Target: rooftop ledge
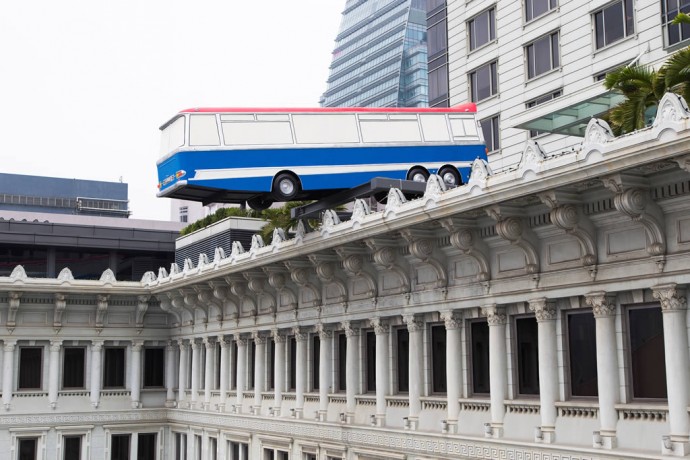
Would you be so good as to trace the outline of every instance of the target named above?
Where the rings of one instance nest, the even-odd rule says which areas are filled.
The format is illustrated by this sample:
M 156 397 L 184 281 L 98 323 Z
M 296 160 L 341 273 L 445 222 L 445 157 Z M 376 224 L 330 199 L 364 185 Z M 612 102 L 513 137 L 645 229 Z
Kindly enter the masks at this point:
M 569 152 L 547 156 L 536 141 L 530 140 L 525 145 L 520 163 L 515 169 L 493 174 L 485 160 L 476 160 L 472 165 L 470 178 L 467 184 L 447 191 L 439 176 L 432 176 L 422 197 L 408 202 L 398 189 L 393 188 L 389 191 L 387 204 L 382 212 L 372 212 L 363 200 L 357 199 L 354 204 L 352 218 L 342 223 L 334 211 L 325 211 L 320 230 L 307 233 L 302 225 L 298 225 L 295 237 L 288 239 L 284 230 L 276 228 L 271 245 L 264 244 L 259 234 L 253 237 L 251 247 L 246 249 L 236 241 L 229 256 L 218 247 L 212 261 L 201 255 L 197 264 L 187 258 L 182 268 L 173 263 L 169 271 L 162 267 L 158 273 L 147 272 L 139 283 L 115 282 L 112 272 L 106 271 L 100 281 L 75 281 L 65 269 L 56 280 L 28 279 L 22 267 L 17 267 L 10 277 L 0 277 L 0 288 L 29 288 L 33 284 L 46 288 L 56 283 L 64 288 L 74 284 L 82 289 L 120 286 L 125 290 L 135 291 L 134 284 L 152 295 L 252 269 L 356 242 L 464 213 L 486 214 L 486 210 L 506 201 L 608 176 L 658 161 L 675 161 L 680 168 L 690 172 L 690 155 L 688 148 L 690 137 L 690 111 L 685 101 L 678 95 L 667 93 L 660 102 L 656 118 L 651 127 L 615 138 L 606 122 L 594 118 L 588 122 L 581 145 Z

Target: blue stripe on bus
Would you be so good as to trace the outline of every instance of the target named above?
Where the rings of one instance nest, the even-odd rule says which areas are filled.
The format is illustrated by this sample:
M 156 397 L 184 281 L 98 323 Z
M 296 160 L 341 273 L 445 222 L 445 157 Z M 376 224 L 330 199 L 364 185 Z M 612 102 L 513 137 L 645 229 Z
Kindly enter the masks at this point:
M 455 164 L 472 161 L 477 158 L 486 158 L 484 144 L 471 145 L 364 147 L 349 147 L 290 149 L 224 150 L 186 151 L 178 152 L 158 166 L 159 182 L 184 170 L 187 174 L 179 180 L 187 180 L 189 184 L 221 189 L 243 191 L 270 192 L 273 177 L 200 180 L 193 180 L 197 170 L 210 170 L 265 167 L 290 169 L 290 167 L 311 166 L 364 165 L 368 164 L 405 163 L 422 165 L 432 163 L 444 163 Z M 386 171 L 340 174 L 335 173 L 301 176 L 303 190 L 322 190 L 348 188 L 364 183 L 374 177 L 387 177 L 395 179 L 405 179 L 406 171 Z M 465 182 L 468 178 L 468 170 L 462 167 L 461 172 Z M 176 179 L 161 187 L 161 191 L 176 183 Z

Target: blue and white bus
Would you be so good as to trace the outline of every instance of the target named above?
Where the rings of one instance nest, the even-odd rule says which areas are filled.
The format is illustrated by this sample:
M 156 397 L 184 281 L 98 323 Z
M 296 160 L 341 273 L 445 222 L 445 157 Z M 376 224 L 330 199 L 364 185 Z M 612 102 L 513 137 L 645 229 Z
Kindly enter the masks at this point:
M 162 126 L 161 157 L 157 163 L 159 197 L 169 197 L 208 203 L 246 203 L 253 209 L 264 209 L 274 202 L 317 199 L 367 182 L 376 177 L 406 180 L 424 181 L 432 174 L 439 174 L 450 187 L 457 186 L 468 179 L 470 165 L 477 158 L 486 159 L 486 150 L 473 103 L 447 108 L 213 108 L 184 109 Z

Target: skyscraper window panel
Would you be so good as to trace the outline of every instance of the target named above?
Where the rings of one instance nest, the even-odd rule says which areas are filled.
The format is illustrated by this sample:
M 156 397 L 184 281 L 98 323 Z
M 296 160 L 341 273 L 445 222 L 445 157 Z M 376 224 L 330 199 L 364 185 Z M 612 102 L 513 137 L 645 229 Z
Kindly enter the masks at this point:
M 471 100 L 474 102 L 478 102 L 494 95 L 497 94 L 497 62 L 495 61 L 482 66 L 470 73 L 470 84 Z
M 492 152 L 496 151 L 500 149 L 499 126 L 499 116 L 498 115 L 481 120 L 480 123 L 487 150 L 488 152 Z
M 662 21 L 665 31 L 665 36 L 666 46 L 670 46 L 690 38 L 690 24 L 672 25 L 671 23 L 676 16 L 680 13 L 690 14 L 690 0 L 661 0 L 662 12 Z
M 432 57 L 441 52 L 446 51 L 448 46 L 447 31 L 447 21 L 445 16 L 440 21 L 430 26 L 427 33 L 427 38 L 428 54 Z
M 595 35 L 595 43 L 597 49 L 607 46 L 635 33 L 633 0 L 622 0 L 614 3 L 594 13 Z
M 495 40 L 495 8 L 491 8 L 481 13 L 468 22 L 469 45 L 469 49 L 473 50 Z
M 527 22 L 539 17 L 548 12 L 554 9 L 558 6 L 557 0 L 525 0 L 525 18 Z
M 525 47 L 527 62 L 527 69 L 528 79 L 538 76 L 556 68 L 560 67 L 559 32 L 555 32 L 542 37 Z

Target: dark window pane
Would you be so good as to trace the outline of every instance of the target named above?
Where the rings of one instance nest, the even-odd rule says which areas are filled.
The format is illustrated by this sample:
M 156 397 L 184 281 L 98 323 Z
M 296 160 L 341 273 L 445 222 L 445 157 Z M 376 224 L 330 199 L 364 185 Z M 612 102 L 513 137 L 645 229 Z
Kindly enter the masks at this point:
M 137 460 L 156 460 L 156 447 L 157 433 L 138 433 L 137 452 Z
M 551 69 L 551 40 L 550 36 L 548 36 L 536 41 L 533 45 L 535 58 L 535 75 L 539 75 L 548 71 Z
M 275 348 L 276 350 L 275 344 L 275 340 L 271 339 L 269 342 L 269 348 L 268 350 L 269 354 L 268 358 L 269 378 L 269 389 L 274 391 L 275 387 Z
M 237 382 L 237 368 L 238 360 L 239 348 L 236 341 L 232 341 L 232 358 L 233 366 L 231 366 L 231 376 L 233 385 L 232 388 L 236 388 Z
M 538 327 L 536 318 L 531 317 L 529 318 L 522 318 L 515 321 L 517 341 L 518 379 L 518 392 L 522 394 L 535 395 L 539 394 L 539 370 L 538 347 Z
M 445 326 L 442 325 L 438 326 L 433 326 L 431 329 L 431 348 L 432 370 L 432 391 L 435 393 L 445 393 L 447 389 L 446 358 L 446 331 Z
M 125 385 L 125 348 L 105 348 L 104 352 L 103 373 L 103 388 L 123 388 Z
M 289 390 L 294 391 L 296 388 L 296 341 L 295 337 L 290 337 L 289 340 L 290 365 L 289 382 Z
M 346 390 L 347 374 L 347 338 L 345 334 L 339 334 L 338 337 L 338 388 L 341 392 Z
M 628 36 L 634 33 L 635 29 L 634 24 L 634 17 L 633 0 L 625 0 L 625 26 L 626 30 L 625 31 L 625 35 Z
M 247 362 L 248 376 L 249 384 L 247 390 L 252 390 L 255 386 L 255 367 L 256 345 L 252 339 L 249 346 L 247 347 L 249 354 L 247 357 Z
M 312 387 L 315 391 L 319 389 L 320 358 L 320 340 L 318 335 L 314 335 L 312 339 L 312 364 L 313 362 L 312 371 Z
M 144 378 L 143 387 L 164 387 L 165 361 L 165 350 L 162 348 L 144 348 Z
M 398 392 L 405 392 L 409 391 L 409 333 L 407 329 L 396 329 L 397 349 L 397 364 L 398 370 L 397 374 L 398 378 Z
M 366 358 L 367 386 L 366 391 L 371 392 L 376 391 L 376 338 L 375 333 L 371 331 L 367 331 L 366 336 Z
M 667 398 L 663 324 L 661 307 L 651 307 L 649 308 L 632 308 L 628 310 L 630 347 L 633 394 L 634 398 Z
M 471 348 L 472 370 L 472 392 L 475 394 L 489 394 L 489 327 L 486 321 L 471 322 Z
M 18 387 L 20 390 L 29 389 L 41 389 L 42 353 L 43 349 L 39 347 L 22 347 L 20 350 L 20 357 L 19 378 Z
M 596 48 L 602 48 L 605 44 L 604 18 L 603 12 L 599 12 L 594 14 L 595 26 Z
M 591 312 L 583 313 L 571 314 L 567 316 L 569 363 L 570 369 L 571 396 L 598 396 L 597 380 L 596 329 L 595 318 Z
M 37 460 L 37 438 L 26 438 L 24 439 L 19 439 L 18 444 L 19 455 L 18 456 L 18 460 Z
M 81 436 L 65 436 L 63 439 L 63 445 L 64 455 L 63 460 L 81 460 Z
M 560 67 L 559 50 L 559 34 L 551 34 L 551 50 L 552 64 L 551 68 L 554 69 Z
M 129 456 L 130 434 L 124 434 L 122 435 L 111 435 L 111 455 L 110 460 L 129 460 Z
M 621 39 L 625 36 L 624 28 L 623 7 L 622 3 L 618 2 L 605 9 L 603 12 L 606 26 L 605 30 L 606 36 L 606 44 L 609 44 Z
M 64 347 L 63 374 L 63 388 L 84 388 L 85 362 L 85 349 L 82 347 Z

